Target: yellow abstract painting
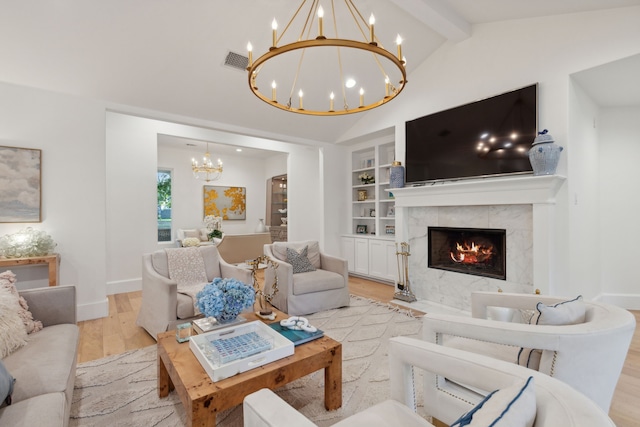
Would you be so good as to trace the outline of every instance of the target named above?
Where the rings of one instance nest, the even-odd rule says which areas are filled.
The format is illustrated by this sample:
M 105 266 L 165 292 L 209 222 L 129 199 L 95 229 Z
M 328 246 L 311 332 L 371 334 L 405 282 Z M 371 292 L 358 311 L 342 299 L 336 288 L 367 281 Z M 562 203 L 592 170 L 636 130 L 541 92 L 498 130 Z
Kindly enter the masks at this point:
M 222 217 L 225 220 L 242 220 L 246 219 L 246 187 L 203 186 L 204 194 L 204 216 L 210 215 Z

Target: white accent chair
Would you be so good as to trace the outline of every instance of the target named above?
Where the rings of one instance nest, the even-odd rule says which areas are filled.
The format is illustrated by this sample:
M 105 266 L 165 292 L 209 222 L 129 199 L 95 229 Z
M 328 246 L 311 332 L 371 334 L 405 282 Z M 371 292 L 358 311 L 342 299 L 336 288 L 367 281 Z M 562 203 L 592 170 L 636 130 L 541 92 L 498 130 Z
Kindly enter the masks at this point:
M 317 241 L 302 241 L 298 242 L 280 242 L 264 245 L 264 255 L 279 264 L 276 269 L 269 268 L 265 270 L 265 290 L 269 292 L 277 274 L 279 291 L 270 302 L 273 306 L 290 315 L 305 315 L 321 311 L 348 306 L 350 301 L 348 285 L 348 274 L 347 261 L 321 252 Z M 308 259 L 316 270 L 307 272 L 293 274 L 293 266 L 287 262 L 286 248 L 291 248 L 300 252 L 306 245 L 308 249 Z
M 168 258 L 165 250 L 161 250 L 142 255 L 142 301 L 136 324 L 142 327 L 157 341 L 157 334 L 175 328 L 177 324 L 188 322 L 202 315 L 195 316 L 193 299 L 187 295 L 177 292 L 177 283 L 169 278 Z M 216 277 L 229 278 L 235 278 L 247 284 L 253 284 L 250 270 L 229 264 L 220 256 L 216 247 L 211 245 L 198 247 L 201 252 L 204 262 L 207 279 L 209 283 Z
M 472 317 L 427 313 L 423 319 L 423 339 L 427 341 L 485 355 L 517 364 L 519 348 L 542 349 L 538 371 L 568 384 L 588 397 L 607 413 L 619 378 L 635 328 L 635 317 L 626 310 L 616 306 L 585 300 L 585 323 L 562 326 L 540 325 L 486 319 L 488 313 L 513 313 L 517 319 L 523 309 L 534 313 L 538 302 L 551 306 L 570 299 L 558 297 L 528 294 L 492 292 L 473 292 L 471 296 L 472 308 Z M 451 412 L 464 408 L 467 401 L 476 402 L 483 398 L 482 394 L 445 377 L 439 377 L 430 382 L 429 399 Z
M 449 378 L 488 392 L 507 387 L 518 381 L 533 376 L 536 405 L 536 417 L 533 427 L 615 427 L 614 423 L 596 404 L 564 383 L 541 373 L 517 365 L 464 351 L 445 347 L 407 337 L 396 337 L 389 340 L 390 388 L 390 399 L 366 409 L 335 424 L 334 427 L 433 426 L 426 419 L 416 414 L 416 396 L 413 367 Z M 316 425 L 285 402 L 268 388 L 246 396 L 243 405 L 244 427 L 311 427 Z M 424 407 L 425 413 L 450 424 L 474 406 L 468 402 L 464 410 L 451 412 L 451 408 L 440 406 L 437 401 L 430 399 L 429 391 L 425 390 Z M 425 374 L 425 385 L 429 380 Z

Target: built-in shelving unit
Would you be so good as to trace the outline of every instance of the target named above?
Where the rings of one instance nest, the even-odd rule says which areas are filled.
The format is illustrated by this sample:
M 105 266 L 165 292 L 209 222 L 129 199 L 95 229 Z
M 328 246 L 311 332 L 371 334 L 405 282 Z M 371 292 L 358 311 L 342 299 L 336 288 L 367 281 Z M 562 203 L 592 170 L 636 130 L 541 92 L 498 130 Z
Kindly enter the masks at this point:
M 394 155 L 394 142 L 377 145 L 352 152 L 351 184 L 352 188 L 352 216 L 351 232 L 355 234 L 366 234 L 381 237 L 393 238 L 393 232 L 395 225 L 395 205 L 392 193 L 388 193 L 390 170 Z M 360 177 L 364 174 L 373 177 L 374 183 L 364 184 Z
M 350 232 L 342 237 L 342 255 L 348 260 L 349 272 L 394 283 L 396 277 L 395 236 L 395 201 L 392 193 L 388 192 L 391 165 L 394 159 L 395 149 L 395 142 L 382 142 L 362 148 L 355 149 L 351 155 L 351 169 L 350 173 L 351 201 Z M 372 183 L 363 183 L 361 177 L 364 173 L 374 178 Z

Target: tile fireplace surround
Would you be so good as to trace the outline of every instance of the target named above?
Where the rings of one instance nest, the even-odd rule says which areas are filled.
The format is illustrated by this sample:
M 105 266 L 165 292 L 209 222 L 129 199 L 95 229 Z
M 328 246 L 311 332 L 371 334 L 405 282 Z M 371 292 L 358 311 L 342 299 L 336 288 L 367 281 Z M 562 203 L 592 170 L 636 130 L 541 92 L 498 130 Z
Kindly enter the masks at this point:
M 389 190 L 394 194 L 396 205 L 396 241 L 410 243 L 409 274 L 411 288 L 419 301 L 435 303 L 455 310 L 470 312 L 470 292 L 477 290 L 484 290 L 531 293 L 538 288 L 543 293 L 548 293 L 553 259 L 553 244 L 551 240 L 555 226 L 555 196 L 566 179 L 560 176 L 540 176 L 527 175 L 512 177 L 499 177 L 431 184 L 423 186 Z M 506 280 L 502 280 L 427 268 L 428 244 L 428 226 L 506 229 L 507 261 Z

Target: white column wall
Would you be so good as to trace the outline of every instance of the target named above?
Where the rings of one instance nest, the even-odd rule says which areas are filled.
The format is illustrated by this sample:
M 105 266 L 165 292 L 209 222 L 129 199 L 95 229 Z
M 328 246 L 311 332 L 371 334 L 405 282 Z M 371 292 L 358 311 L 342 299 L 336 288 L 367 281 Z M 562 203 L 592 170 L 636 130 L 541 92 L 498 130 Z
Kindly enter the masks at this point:
M 598 127 L 600 172 L 599 187 L 601 203 L 599 211 L 601 238 L 601 244 L 597 252 L 601 265 L 601 280 L 605 294 L 604 300 L 632 309 L 640 309 L 640 276 L 638 272 L 638 257 L 636 248 L 640 239 L 640 222 L 637 217 L 640 210 L 640 179 L 638 179 L 638 163 L 640 159 L 640 106 L 627 108 L 602 108 Z
M 0 145 L 42 149 L 42 223 L 0 223 L 0 235 L 11 234 L 29 226 L 49 233 L 57 244 L 55 251 L 60 254 L 60 284 L 77 286 L 78 319 L 106 316 L 108 312 L 105 288 L 106 281 L 105 262 L 106 253 L 105 202 L 105 137 L 104 133 L 105 121 L 104 106 L 96 102 L 34 89 L 0 83 Z M 30 288 L 48 285 L 46 266 L 38 267 L 17 268 L 18 288 Z M 37 280 L 23 280 L 23 277 L 34 277 L 21 269 L 42 269 L 43 274 Z
M 573 82 L 570 86 L 569 114 L 569 128 L 571 155 L 567 155 L 570 180 L 568 184 L 568 208 L 571 220 L 569 224 L 569 241 L 571 281 L 563 287 L 564 295 L 582 295 L 586 298 L 595 298 L 602 293 L 600 278 L 600 252 L 594 248 L 600 248 L 599 207 L 599 144 L 596 125 L 599 113 L 599 108 L 577 83 Z

